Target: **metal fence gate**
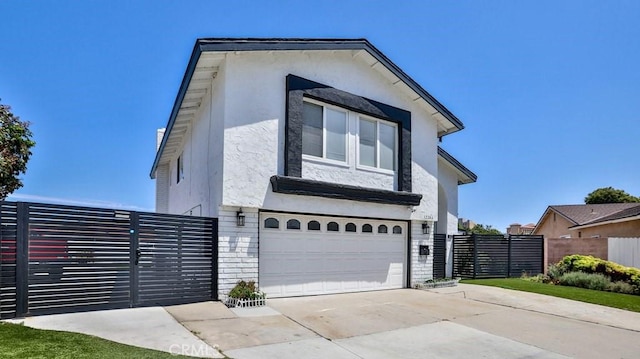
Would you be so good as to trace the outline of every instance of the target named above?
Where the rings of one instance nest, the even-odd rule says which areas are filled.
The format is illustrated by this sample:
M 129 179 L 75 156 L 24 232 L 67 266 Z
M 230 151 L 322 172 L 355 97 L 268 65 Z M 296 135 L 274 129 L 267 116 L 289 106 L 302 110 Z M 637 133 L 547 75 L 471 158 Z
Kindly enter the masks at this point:
M 217 223 L 215 219 L 106 209 L 17 202 L 2 202 L 0 216 L 0 318 L 22 317 L 22 316 L 153 305 L 167 305 L 217 299 Z
M 453 236 L 453 273 L 454 277 L 471 278 L 493 278 L 521 276 L 523 272 L 534 275 L 543 272 L 544 250 L 544 241 L 543 236 L 531 235 L 511 235 L 507 238 L 501 235 L 473 235 Z
M 446 246 L 447 234 L 434 234 L 433 257 L 433 274 L 435 279 L 442 279 L 446 277 Z

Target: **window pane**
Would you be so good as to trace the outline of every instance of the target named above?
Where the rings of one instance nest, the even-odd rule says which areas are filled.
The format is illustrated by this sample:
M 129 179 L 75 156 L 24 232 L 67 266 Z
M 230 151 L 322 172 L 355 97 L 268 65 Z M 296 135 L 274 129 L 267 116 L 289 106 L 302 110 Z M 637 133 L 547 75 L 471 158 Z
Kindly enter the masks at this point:
M 373 167 L 376 167 L 376 122 L 361 119 L 359 122 L 359 150 L 360 164 Z
M 322 143 L 323 144 L 322 134 L 323 130 L 322 107 L 311 103 L 303 102 L 303 119 L 302 150 L 303 154 L 314 155 L 312 156 L 322 157 L 323 153 Z
M 346 161 L 346 112 L 338 111 L 332 109 L 326 108 L 326 156 L 330 159 L 342 161 Z
M 402 234 L 402 228 L 399 226 L 394 226 L 393 229 L 393 233 L 396 234 Z
M 287 221 L 287 229 L 300 229 L 300 223 L 298 220 L 294 219 L 291 219 Z
M 388 227 L 385 225 L 379 225 L 378 228 L 378 233 L 388 233 Z
M 279 222 L 277 219 L 273 218 L 267 218 L 264 223 L 265 228 L 279 228 Z
M 356 232 L 356 225 L 353 223 L 347 223 L 345 227 L 345 231 L 348 232 Z
M 320 230 L 320 223 L 317 221 L 313 220 L 308 222 L 308 227 L 307 225 L 308 230 Z
M 380 141 L 380 168 L 392 170 L 396 169 L 395 168 L 395 162 L 396 156 L 395 152 L 396 134 L 396 127 L 388 125 L 383 123 L 379 123 Z
M 339 231 L 339 224 L 336 222 L 329 222 L 327 225 L 327 230 L 330 231 Z
M 372 233 L 373 231 L 372 226 L 369 224 L 364 224 L 362 227 L 362 232 L 365 233 Z

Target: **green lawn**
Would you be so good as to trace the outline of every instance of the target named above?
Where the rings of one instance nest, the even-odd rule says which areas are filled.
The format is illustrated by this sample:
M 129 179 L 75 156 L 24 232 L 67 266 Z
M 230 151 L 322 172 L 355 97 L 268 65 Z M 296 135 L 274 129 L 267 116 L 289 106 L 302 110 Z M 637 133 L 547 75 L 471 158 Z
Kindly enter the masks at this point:
M 640 312 L 640 296 L 600 291 L 579 288 L 533 282 L 517 278 L 511 278 L 507 279 L 488 279 L 462 280 L 461 283 L 482 285 L 498 287 L 553 296 L 590 303 L 602 305 L 631 311 Z
M 187 358 L 158 351 L 134 347 L 83 334 L 35 329 L 16 324 L 0 323 L 0 358 L 67 358 L 71 359 L 82 358 L 92 359 L 135 358 Z

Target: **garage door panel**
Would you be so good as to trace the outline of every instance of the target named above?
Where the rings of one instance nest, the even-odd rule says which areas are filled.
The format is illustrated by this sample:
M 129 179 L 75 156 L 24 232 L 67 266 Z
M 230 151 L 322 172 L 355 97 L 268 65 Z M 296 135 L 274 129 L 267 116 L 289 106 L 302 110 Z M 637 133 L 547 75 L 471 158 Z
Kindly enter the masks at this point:
M 289 214 L 263 212 L 260 217 L 261 221 L 259 251 L 259 281 L 261 288 L 270 297 L 276 297 L 323 294 L 397 288 L 404 287 L 406 255 L 406 223 L 389 220 L 371 220 L 323 217 Z M 394 226 L 400 226 L 403 234 L 377 233 L 379 224 L 385 224 L 391 233 Z M 270 217 L 278 218 L 281 228 L 264 228 L 264 219 Z M 301 230 L 286 230 L 286 224 L 289 219 L 300 220 Z M 311 219 L 321 223 L 321 231 L 307 231 L 307 224 Z M 335 221 L 339 224 L 339 231 L 327 231 L 327 223 Z M 345 232 L 346 223 L 356 224 L 357 232 Z M 362 227 L 365 223 L 372 226 L 374 233 L 362 233 Z

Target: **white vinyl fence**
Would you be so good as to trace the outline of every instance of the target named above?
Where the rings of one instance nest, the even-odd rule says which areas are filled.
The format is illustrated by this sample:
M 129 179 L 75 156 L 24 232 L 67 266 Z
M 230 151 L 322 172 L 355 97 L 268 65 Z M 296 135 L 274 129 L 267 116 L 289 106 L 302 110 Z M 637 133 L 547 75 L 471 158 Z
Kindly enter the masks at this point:
M 614 238 L 610 237 L 608 240 L 608 260 L 618 263 L 625 266 L 640 268 L 640 238 Z

